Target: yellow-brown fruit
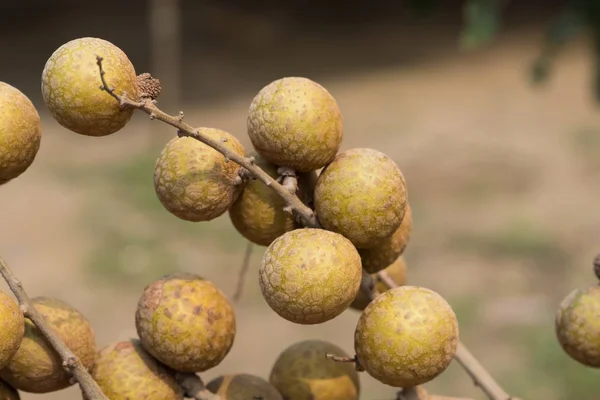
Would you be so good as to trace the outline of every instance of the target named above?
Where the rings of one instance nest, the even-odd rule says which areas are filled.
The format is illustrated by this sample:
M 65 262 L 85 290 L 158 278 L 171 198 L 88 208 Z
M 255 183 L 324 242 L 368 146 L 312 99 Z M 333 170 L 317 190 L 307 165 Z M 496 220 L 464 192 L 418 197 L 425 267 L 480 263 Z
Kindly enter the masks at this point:
M 138 339 L 115 342 L 104 347 L 98 352 L 97 360 L 91 371 L 92 376 L 106 396 L 112 400 L 149 399 L 174 400 L 180 400 L 184 398 L 183 390 L 177 382 L 172 371 L 161 364 L 144 349 Z
M 16 88 L 4 82 L 0 82 L 0 185 L 18 177 L 29 168 L 35 159 L 40 148 L 42 128 L 39 115 L 35 107 L 28 97 Z
M 135 100 L 139 99 L 135 68 L 127 56 L 121 49 L 110 42 L 99 38 L 84 37 L 72 40 L 62 45 L 54 51 L 47 61 L 42 73 L 42 94 L 44 103 L 56 121 L 64 127 L 78 134 L 97 137 L 106 136 L 118 131 L 126 125 L 134 112 L 133 108 L 121 109 L 118 101 L 105 91 L 99 90 L 102 83 L 96 56 L 103 57 L 102 65 L 108 86 L 115 89 L 115 93 L 121 96 L 126 94 L 128 98 Z
M 437 293 L 427 288 L 412 286 L 401 286 L 387 291 L 376 297 L 365 309 L 359 318 L 355 332 L 355 351 L 359 363 L 369 375 L 383 383 L 395 387 L 407 387 L 420 385 L 431 381 L 445 370 L 451 362 L 457 349 L 459 331 L 456 317 L 450 305 Z
M 315 228 L 303 228 L 288 232 L 274 240 L 266 250 L 259 271 L 259 282 L 262 293 L 268 305 L 281 317 L 292 322 L 306 325 L 323 323 L 338 316 L 350 305 L 359 290 L 362 274 L 360 258 L 356 249 L 349 240 L 337 233 Z
M 6 367 L 0 371 L 0 377 L 16 389 L 26 392 L 37 393 L 46 393 L 60 390 L 72 385 L 71 376 L 63 367 L 63 361 L 31 321 L 25 318 L 25 334 L 18 351 Z M 80 360 L 84 367 L 88 369 L 94 364 L 96 353 L 95 335 L 88 319 L 77 310 L 63 301 L 58 299 L 45 297 L 37 297 L 32 299 L 32 304 L 42 315 L 57 335 Z
M 347 238 L 358 248 L 367 248 L 375 246 L 393 234 L 400 226 L 406 211 L 407 191 L 404 176 L 394 161 L 382 152 L 367 148 L 353 148 L 338 154 L 335 159 L 320 173 L 315 190 L 315 210 L 324 228 L 341 234 Z
M 301 77 L 286 77 L 274 81 L 262 88 L 251 102 L 247 119 L 247 131 L 254 148 L 267 160 L 277 165 L 289 167 L 302 173 L 321 168 L 332 161 L 340 147 L 343 136 L 343 118 L 335 98 L 321 85 L 309 79 Z
M 600 368 L 600 285 L 596 284 L 582 289 L 576 289 L 564 298 L 559 307 L 556 314 L 555 329 L 558 340 L 564 351 L 572 358 L 582 364 L 591 367 Z
M 367 272 L 373 274 L 387 267 L 401 256 L 407 247 L 412 229 L 412 211 L 408 201 L 406 204 L 406 211 L 400 226 L 390 237 L 384 239 L 373 247 L 359 250 L 363 267 Z
M 406 278 L 407 266 L 404 257 L 400 256 L 390 265 L 386 268 L 384 270 L 391 279 L 399 286 L 405 285 L 407 280 Z M 363 311 L 370 302 L 368 298 L 361 289 L 350 306 L 350 307 L 356 310 Z M 371 274 L 371 275 L 375 283 L 376 289 L 380 294 L 388 290 L 389 288 L 384 282 L 380 280 L 377 273 Z
M 1 380 L 0 381 L 0 400 L 20 400 L 20 396 L 17 390 L 15 389 L 7 383 Z
M 352 363 L 339 362 L 325 358 L 327 353 L 343 357 L 348 357 L 347 353 L 338 346 L 323 340 L 305 340 L 294 344 L 285 349 L 277 358 L 272 368 L 269 379 L 272 385 L 276 387 L 285 399 L 302 400 L 358 400 L 360 392 L 360 381 L 356 369 Z
M 157 196 L 163 206 L 172 214 L 184 220 L 194 222 L 209 221 L 223 215 L 238 197 L 244 187 L 240 183 L 238 173 L 241 167 L 233 161 L 227 161 L 223 155 L 211 147 L 191 137 L 174 137 L 165 146 L 156 162 L 154 176 L 154 185 Z M 214 140 L 221 141 L 223 145 L 241 156 L 245 156 L 245 151 L 242 144 L 230 133 L 216 128 L 197 128 L 201 133 Z
M 143 346 L 153 356 L 172 369 L 184 372 L 202 372 L 218 365 L 229 352 L 233 344 L 236 332 L 236 323 L 234 311 L 229 301 L 218 287 L 212 283 L 194 274 L 184 273 L 174 273 L 152 283 L 146 287 L 138 303 L 135 318 L 137 332 Z
M 0 290 L 0 371 L 4 368 L 16 354 L 24 336 L 24 318 L 18 304 L 14 299 L 4 292 Z
M 209 382 L 206 386 L 208 390 L 220 396 L 221 400 L 248 400 L 260 398 L 262 400 L 283 400 L 282 396 L 275 387 L 263 378 L 249 374 L 237 374 L 233 375 L 226 375 L 218 377 Z

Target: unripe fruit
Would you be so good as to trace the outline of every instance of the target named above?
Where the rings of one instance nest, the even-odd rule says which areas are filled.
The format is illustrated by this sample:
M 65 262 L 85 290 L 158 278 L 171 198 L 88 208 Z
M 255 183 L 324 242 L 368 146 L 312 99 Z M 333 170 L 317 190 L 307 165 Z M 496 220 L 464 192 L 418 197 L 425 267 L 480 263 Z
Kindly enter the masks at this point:
M 292 322 L 306 325 L 323 323 L 340 315 L 351 303 L 359 290 L 362 274 L 360 258 L 356 249 L 349 240 L 339 234 L 321 229 L 305 228 L 287 232 L 272 242 L 265 252 L 259 271 L 259 283 L 263 296 L 270 307 L 281 317 Z
M 301 172 L 306 172 L 319 169 L 332 161 L 340 147 L 343 136 L 343 121 L 341 112 L 335 99 L 323 86 L 309 79 L 301 77 L 286 77 L 274 81 L 262 88 L 251 102 L 247 119 L 247 131 L 254 148 L 267 160 L 277 165 L 289 167 Z
M 365 309 L 359 318 L 355 332 L 355 349 L 358 362 L 369 375 L 385 384 L 396 387 L 408 387 L 420 385 L 431 381 L 445 370 L 451 362 L 457 349 L 459 332 L 456 316 L 449 304 L 437 293 L 427 288 L 412 286 L 403 286 L 388 290 L 375 298 Z
M 400 256 L 393 263 L 383 270 L 398 286 L 402 286 L 406 284 L 407 279 L 406 278 L 407 267 L 404 257 Z M 370 300 L 361 289 L 350 306 L 350 307 L 356 310 L 363 311 L 370 302 Z M 375 287 L 380 294 L 390 289 L 384 282 L 380 280 L 377 273 L 371 274 L 371 275 L 375 283 Z
M 231 349 L 236 332 L 236 322 L 233 309 L 229 301 L 216 285 L 194 274 L 184 273 L 174 273 L 152 283 L 146 287 L 139 301 L 135 317 L 137 332 L 143 346 L 150 354 L 169 367 L 182 372 L 201 372 L 214 367 L 222 361 Z
M 278 392 L 276 388 L 263 378 L 254 375 L 246 374 L 237 374 L 233 375 L 226 375 L 218 377 L 209 382 L 206 386 L 208 390 L 220 396 L 221 400 L 249 400 L 258 398 L 262 400 L 283 400 L 282 395 Z
M 576 289 L 564 298 L 559 307 L 556 314 L 555 329 L 558 340 L 563 349 L 570 357 L 584 365 L 596 368 L 600 368 L 600 285 L 593 285 L 583 289 Z
M 22 341 L 24 334 L 24 318 L 18 304 L 14 299 L 4 292 L 0 290 L 0 371 L 6 366 L 15 355 Z
M 237 198 L 243 188 L 239 181 L 238 173 L 241 167 L 233 161 L 227 161 L 223 155 L 211 147 L 191 137 L 174 137 L 165 146 L 156 162 L 154 176 L 154 186 L 157 197 L 163 206 L 172 214 L 184 220 L 194 222 L 209 221 L 218 217 L 225 213 Z M 214 140 L 222 141 L 223 145 L 241 156 L 245 156 L 245 151 L 241 143 L 232 135 L 225 131 L 214 128 L 198 128 L 198 131 Z
M 20 400 L 20 395 L 17 391 L 17 390 L 12 387 L 7 383 L 1 380 L 0 381 L 0 400 Z
M 25 334 L 18 351 L 6 367 L 0 371 L 0 377 L 16 389 L 26 392 L 37 393 L 46 393 L 60 390 L 73 385 L 70 374 L 64 369 L 62 359 L 30 320 L 25 318 Z M 43 297 L 32 298 L 32 305 L 41 313 L 55 333 L 80 360 L 83 366 L 88 369 L 94 364 L 96 353 L 95 335 L 87 318 L 68 304 L 58 299 Z
M 4 82 L 0 82 L 0 185 L 18 177 L 29 168 L 35 159 L 40 148 L 42 128 L 39 115 L 35 107 L 28 97 L 16 88 Z
M 393 234 L 400 226 L 406 211 L 407 191 L 404 176 L 393 160 L 386 155 L 376 150 L 367 148 L 353 148 L 340 153 L 320 174 L 315 189 L 315 210 L 324 228 L 341 234 L 347 238 L 358 248 L 370 248 L 380 243 Z
M 338 346 L 323 340 L 305 340 L 294 344 L 285 349 L 277 358 L 271 370 L 269 380 L 282 394 L 284 399 L 305 400 L 358 400 L 360 392 L 360 382 L 358 374 L 353 364 L 331 360 L 326 358 L 327 353 L 342 357 L 348 357 L 347 353 Z
M 47 61 L 42 73 L 42 92 L 44 103 L 56 121 L 65 128 L 82 135 L 98 137 L 112 134 L 124 127 L 131 118 L 134 108 L 121 109 L 119 102 L 108 93 L 100 89 L 102 83 L 96 56 L 103 57 L 102 65 L 108 86 L 115 89 L 115 93 L 121 96 L 125 93 L 129 99 L 138 100 L 139 96 L 135 69 L 128 57 L 120 48 L 105 40 L 91 37 L 85 37 L 72 40 L 64 44 L 54 51 Z

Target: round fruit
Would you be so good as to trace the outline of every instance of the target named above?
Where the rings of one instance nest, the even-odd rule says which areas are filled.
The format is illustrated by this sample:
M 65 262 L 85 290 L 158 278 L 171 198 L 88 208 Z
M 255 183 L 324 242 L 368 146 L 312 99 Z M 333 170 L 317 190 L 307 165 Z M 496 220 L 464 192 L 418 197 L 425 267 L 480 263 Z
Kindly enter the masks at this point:
M 341 234 L 349 239 L 358 248 L 370 248 L 380 243 L 393 234 L 400 226 L 406 211 L 407 197 L 407 190 L 404 176 L 393 160 L 386 155 L 376 150 L 367 148 L 353 148 L 340 153 L 320 174 L 315 189 L 315 210 L 324 228 Z
M 18 177 L 29 168 L 35 159 L 40 148 L 42 127 L 39 115 L 35 107 L 28 97 L 16 88 L 4 82 L 0 82 L 0 185 Z
M 238 183 L 238 173 L 241 167 L 233 161 L 227 161 L 223 155 L 211 147 L 191 137 L 175 137 L 167 143 L 156 162 L 154 176 L 154 185 L 157 196 L 163 206 L 172 214 L 184 220 L 194 222 L 209 221 L 218 217 L 225 213 L 237 198 L 244 187 Z M 222 141 L 223 145 L 241 156 L 245 156 L 245 151 L 241 143 L 232 135 L 225 131 L 214 128 L 198 128 L 198 131 L 214 140 Z
M 20 400 L 20 396 L 18 392 L 12 387 L 7 383 L 1 380 L 0 381 L 0 400 Z
M 146 287 L 139 301 L 135 317 L 136 329 L 142 344 L 149 353 L 164 364 L 175 370 L 183 372 L 201 372 L 214 367 L 222 361 L 231 349 L 236 332 L 236 321 L 232 306 L 221 290 L 212 283 L 194 274 L 176 273 L 164 277 L 152 283 Z
M 267 160 L 277 165 L 289 167 L 301 172 L 307 172 L 321 168 L 333 160 L 340 147 L 343 136 L 343 121 L 341 112 L 335 99 L 323 86 L 309 79 L 301 77 L 286 77 L 272 82 L 261 89 L 251 102 L 247 119 L 247 131 L 254 148 Z
M 263 296 L 270 307 L 281 317 L 292 322 L 306 325 L 323 323 L 340 315 L 351 303 L 359 290 L 362 274 L 360 258 L 356 249 L 349 240 L 339 234 L 321 229 L 303 228 L 288 232 L 273 241 L 264 254 L 259 272 L 259 283 Z
M 114 89 L 116 94 L 138 101 L 139 93 L 136 81 L 136 73 L 134 67 L 128 57 L 120 48 L 105 40 L 91 37 L 85 37 L 72 40 L 64 44 L 54 51 L 47 61 L 42 73 L 42 94 L 44 103 L 56 121 L 64 127 L 78 134 L 97 137 L 109 135 L 118 131 L 126 125 L 135 110 L 131 108 L 121 109 L 119 102 L 105 91 L 99 90 L 102 83 L 96 56 L 103 57 L 102 65 L 108 86 Z
M 6 367 L 0 371 L 0 377 L 16 389 L 26 392 L 37 393 L 47 393 L 63 389 L 72 385 L 71 376 L 64 368 L 61 358 L 31 321 L 25 318 L 25 334 L 18 351 Z M 91 368 L 95 361 L 96 351 L 95 335 L 87 318 L 68 304 L 58 299 L 43 297 L 32 298 L 32 304 L 42 315 L 58 336 L 80 360 L 84 367 Z
M 16 354 L 24 336 L 24 326 L 25 320 L 17 302 L 5 292 L 0 291 L 0 371 L 4 368 Z
M 282 396 L 272 384 L 260 377 L 248 374 L 236 374 L 234 375 L 226 375 L 218 377 L 209 382 L 206 386 L 208 390 L 220 396 L 221 400 L 246 400 L 259 398 L 262 400 L 283 400 Z
M 406 276 L 407 266 L 404 257 L 400 256 L 390 265 L 386 268 L 384 270 L 388 275 L 398 286 L 402 286 L 406 284 Z M 352 308 L 356 310 L 363 311 L 370 302 L 369 298 L 365 295 L 363 291 L 359 290 L 358 294 L 350 306 Z M 377 273 L 371 274 L 371 275 L 375 283 L 376 289 L 380 294 L 390 289 L 384 282 L 380 280 Z
M 285 349 L 276 360 L 272 368 L 269 379 L 272 385 L 276 387 L 285 399 L 304 400 L 358 400 L 360 392 L 360 382 L 358 374 L 353 364 L 331 360 L 326 358 L 327 353 L 342 357 L 349 357 L 341 348 L 331 343 L 321 340 L 305 340 L 294 344 Z
M 388 290 L 375 298 L 365 309 L 359 318 L 355 332 L 355 349 L 358 362 L 369 375 L 383 383 L 395 387 L 408 387 L 420 385 L 431 381 L 445 370 L 451 362 L 457 349 L 459 332 L 456 316 L 449 304 L 437 293 L 427 288 L 412 286 L 403 286 Z
M 406 211 L 400 226 L 390 237 L 386 238 L 374 246 L 368 249 L 360 249 L 359 252 L 363 268 L 369 273 L 373 274 L 387 267 L 401 256 L 407 247 L 412 229 L 412 212 L 408 201 L 406 204 Z
M 575 289 L 562 301 L 556 315 L 556 334 L 559 342 L 563 349 L 570 357 L 584 365 L 591 367 L 600 368 L 600 285 L 595 285 L 582 289 Z
M 97 359 L 91 371 L 91 375 L 98 384 L 105 395 L 112 400 L 149 399 L 180 400 L 184 398 L 184 393 L 175 378 L 173 372 L 161 364 L 144 350 L 138 338 L 116 342 L 106 346 L 99 351 Z

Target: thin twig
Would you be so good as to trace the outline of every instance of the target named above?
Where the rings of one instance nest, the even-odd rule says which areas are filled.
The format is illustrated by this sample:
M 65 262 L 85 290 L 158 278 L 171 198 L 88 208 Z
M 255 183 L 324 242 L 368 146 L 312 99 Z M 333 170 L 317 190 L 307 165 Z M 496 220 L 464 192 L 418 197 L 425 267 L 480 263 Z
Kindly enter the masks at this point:
M 247 273 L 249 269 L 251 254 L 254 246 L 252 242 L 248 241 L 241 269 L 238 276 L 238 280 L 236 290 L 233 296 L 233 301 L 238 302 L 241 297 L 243 290 Z
M 202 380 L 198 375 L 190 373 L 186 373 L 176 372 L 175 377 L 178 383 L 185 393 L 185 397 L 188 398 L 198 400 L 221 400 L 220 396 L 209 391 L 205 386 Z

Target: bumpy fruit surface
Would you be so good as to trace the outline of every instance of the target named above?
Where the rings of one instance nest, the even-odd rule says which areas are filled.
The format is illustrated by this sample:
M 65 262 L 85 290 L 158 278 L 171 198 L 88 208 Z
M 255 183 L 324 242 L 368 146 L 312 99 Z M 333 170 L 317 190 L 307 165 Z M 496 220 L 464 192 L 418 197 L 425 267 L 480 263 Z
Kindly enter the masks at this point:
M 0 370 L 6 366 L 16 353 L 22 341 L 24 334 L 24 318 L 22 313 L 19 308 L 18 304 L 14 299 L 4 292 L 0 290 Z
M 39 115 L 35 107 L 28 97 L 16 88 L 4 82 L 0 82 L 0 185 L 18 177 L 30 167 L 38 153 L 41 143 L 42 128 Z
M 294 344 L 285 349 L 275 361 L 270 374 L 269 380 L 282 394 L 284 399 L 305 400 L 358 400 L 360 392 L 360 382 L 358 374 L 353 364 L 334 361 L 326 358 L 326 354 L 330 353 L 337 356 L 348 357 L 347 353 L 339 347 L 326 341 L 318 340 L 305 340 Z
M 315 209 L 323 228 L 345 235 L 357 248 L 367 248 L 375 246 L 393 234 L 400 226 L 406 211 L 407 190 L 404 176 L 393 160 L 379 151 L 367 148 L 353 148 L 338 154 L 335 158 L 320 174 L 315 189 Z
M 335 99 L 323 86 L 309 79 L 301 77 L 286 77 L 272 82 L 261 89 L 251 102 L 247 119 L 247 131 L 254 148 L 267 160 L 277 165 L 290 167 L 301 172 L 316 170 L 331 162 L 339 149 L 343 136 L 343 121 L 341 112 Z
M 20 400 L 20 396 L 17 390 L 12 387 L 7 383 L 1 380 L 0 381 L 0 400 Z
M 335 318 L 348 308 L 359 290 L 362 274 L 360 258 L 356 249 L 349 240 L 339 234 L 321 229 L 303 228 L 287 232 L 272 242 L 265 252 L 259 271 L 259 283 L 263 296 L 270 307 L 285 320 L 301 324 L 319 324 Z
M 570 357 L 584 365 L 591 367 L 600 368 L 600 285 L 594 285 L 583 289 L 575 289 L 563 300 L 556 314 L 556 318 L 555 327 L 558 340 L 563 349 Z
M 154 176 L 154 185 L 157 196 L 163 206 L 170 212 L 181 219 L 192 222 L 209 221 L 218 217 L 225 213 L 241 193 L 243 186 L 237 183 L 238 174 L 240 165 L 232 161 L 227 162 L 223 155 L 209 146 L 191 137 L 174 137 L 165 146 L 156 162 Z M 245 151 L 241 143 L 232 135 L 225 131 L 214 128 L 197 128 L 201 133 L 217 141 L 223 141 L 223 145 L 241 156 L 245 156 Z
M 234 375 L 226 375 L 218 377 L 209 382 L 206 386 L 208 390 L 220 396 L 222 400 L 246 400 L 259 398 L 262 400 L 283 400 L 282 396 L 274 386 L 264 379 L 255 375 L 245 374 L 236 374 Z
M 388 290 L 375 298 L 365 309 L 359 318 L 355 332 L 355 350 L 358 361 L 368 374 L 385 384 L 396 387 L 407 387 L 420 385 L 431 381 L 445 370 L 451 362 L 457 349 L 459 332 L 456 316 L 449 304 L 437 293 L 427 288 L 412 286 L 403 286 Z
M 119 95 L 126 93 L 128 98 L 135 100 L 139 98 L 135 69 L 128 57 L 120 48 L 105 40 L 91 37 L 85 37 L 72 40 L 64 44 L 54 51 L 47 61 L 42 73 L 42 94 L 45 105 L 59 124 L 72 131 L 79 134 L 98 137 L 112 134 L 124 127 L 131 118 L 134 109 L 121 109 L 117 100 L 99 88 L 102 83 L 96 57 L 97 55 L 103 57 L 102 65 L 108 85 Z
M 38 393 L 46 393 L 63 389 L 72 385 L 70 381 L 71 377 L 63 367 L 61 359 L 41 333 L 29 319 L 25 319 L 25 333 L 19 349 L 6 368 L 0 371 L 0 377 L 17 389 L 25 392 Z M 32 299 L 32 303 L 67 346 L 80 360 L 85 368 L 91 368 L 95 361 L 96 351 L 95 335 L 87 318 L 77 310 L 61 300 L 47 297 L 37 297 Z
M 407 271 L 407 266 L 404 257 L 400 256 L 390 265 L 386 268 L 384 270 L 391 279 L 399 286 L 405 285 L 407 281 L 406 275 Z M 370 302 L 369 298 L 365 295 L 363 291 L 359 290 L 358 294 L 350 306 L 352 308 L 356 310 L 363 311 Z M 376 289 L 380 294 L 390 289 L 384 282 L 380 280 L 377 273 L 371 274 L 371 275 L 375 283 Z
M 161 364 L 144 349 L 138 339 L 115 342 L 104 347 L 98 352 L 97 360 L 91 371 L 92 376 L 106 396 L 112 400 L 147 399 L 180 400 L 184 398 L 183 391 L 175 379 L 173 372 Z
M 137 332 L 143 346 L 150 354 L 169 367 L 182 372 L 201 372 L 214 367 L 222 361 L 231 349 L 236 332 L 236 321 L 232 306 L 221 290 L 212 283 L 194 274 L 176 273 L 164 277 L 152 283 L 146 287 L 139 301 L 135 318 Z

